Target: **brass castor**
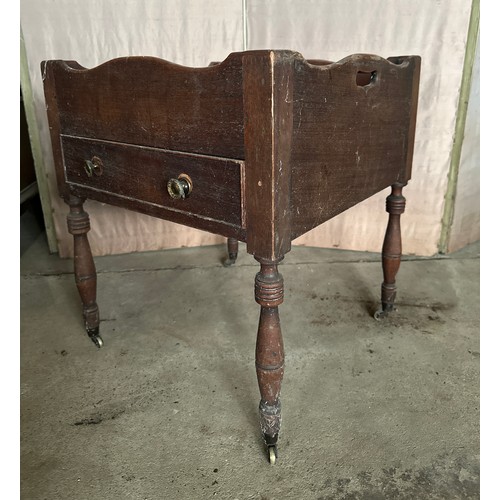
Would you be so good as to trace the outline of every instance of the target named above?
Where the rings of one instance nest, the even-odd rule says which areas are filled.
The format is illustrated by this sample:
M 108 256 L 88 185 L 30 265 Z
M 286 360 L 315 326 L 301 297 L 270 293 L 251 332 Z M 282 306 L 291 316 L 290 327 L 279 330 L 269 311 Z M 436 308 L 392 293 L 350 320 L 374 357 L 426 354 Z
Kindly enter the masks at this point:
M 275 446 L 268 446 L 268 458 L 271 465 L 275 465 L 277 458 L 277 447 Z
M 378 321 L 383 319 L 389 316 L 389 312 L 390 313 L 398 310 L 392 305 L 389 306 L 391 307 L 383 307 L 378 309 L 374 314 L 374 319 Z
M 91 339 L 98 348 L 100 348 L 103 346 L 103 342 L 102 338 L 98 335 L 91 337 Z
M 94 344 L 100 349 L 103 345 L 103 341 L 99 334 L 99 330 L 97 329 L 91 329 L 87 331 L 88 335 Z

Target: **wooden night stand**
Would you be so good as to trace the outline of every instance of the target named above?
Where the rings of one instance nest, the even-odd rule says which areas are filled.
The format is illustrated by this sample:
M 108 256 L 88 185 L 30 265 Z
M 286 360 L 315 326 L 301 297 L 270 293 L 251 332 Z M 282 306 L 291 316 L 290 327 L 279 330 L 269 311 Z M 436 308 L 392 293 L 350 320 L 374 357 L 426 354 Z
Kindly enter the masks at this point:
M 84 200 L 89 198 L 228 237 L 229 257 L 225 264 L 235 263 L 239 240 L 261 265 L 255 280 L 255 298 L 261 309 L 256 348 L 256 370 L 261 397 L 260 412 L 262 433 L 271 463 L 275 462 L 281 419 L 280 391 L 284 368 L 284 352 L 278 309 L 283 300 L 283 279 L 277 268 L 295 238 L 391 185 L 393 190 L 386 200 L 389 221 L 382 251 L 383 274 L 382 305 L 376 316 L 386 315 L 393 307 L 396 293 L 395 278 L 401 258 L 400 216 L 406 204 L 401 192 L 411 175 L 420 67 L 419 56 L 381 58 L 373 55 L 353 55 L 336 62 L 306 60 L 298 53 L 285 50 L 261 50 L 230 54 L 223 62 L 203 68 L 187 68 L 154 57 L 127 57 L 115 59 L 89 70 L 72 61 L 52 60 L 41 64 L 59 192 L 69 206 L 68 229 L 74 237 L 74 266 L 88 336 L 100 347 L 99 314 L 96 299 L 96 272 L 86 233 L 90 230 L 89 216 L 83 209 Z

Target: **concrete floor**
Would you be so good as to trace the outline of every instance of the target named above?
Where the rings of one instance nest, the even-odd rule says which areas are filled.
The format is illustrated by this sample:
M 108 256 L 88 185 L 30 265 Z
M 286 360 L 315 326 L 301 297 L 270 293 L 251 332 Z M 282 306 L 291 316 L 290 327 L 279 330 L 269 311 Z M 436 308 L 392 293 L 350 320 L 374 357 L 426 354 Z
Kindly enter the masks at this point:
M 279 267 L 285 279 L 285 302 L 280 309 L 287 358 L 282 394 L 283 422 L 277 465 L 268 465 L 260 439 L 257 412 L 259 398 L 254 367 L 254 346 L 259 310 L 252 293 L 257 264 L 240 243 L 240 257 L 233 269 L 220 266 L 226 250 L 222 246 L 96 258 L 104 347 L 99 351 L 85 335 L 70 261 L 49 254 L 42 234 L 31 243 L 25 241 L 21 263 L 21 499 L 39 499 L 202 499 L 216 497 L 227 499 L 450 499 L 479 498 L 479 244 L 449 257 L 433 259 L 405 258 L 398 276 L 398 312 L 378 323 L 371 316 L 377 305 L 381 276 L 379 255 L 296 247 Z

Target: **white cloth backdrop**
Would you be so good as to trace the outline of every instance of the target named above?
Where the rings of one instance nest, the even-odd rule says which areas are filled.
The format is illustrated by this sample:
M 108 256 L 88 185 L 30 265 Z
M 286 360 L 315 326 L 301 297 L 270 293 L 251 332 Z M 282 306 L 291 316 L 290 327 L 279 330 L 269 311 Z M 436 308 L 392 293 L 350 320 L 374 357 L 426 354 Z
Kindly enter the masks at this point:
M 448 250 L 452 252 L 463 247 L 468 244 L 479 240 L 480 236 L 480 152 L 479 148 L 480 138 L 480 55 L 478 41 L 473 69 L 467 116 L 465 124 L 464 139 L 461 154 L 454 211 L 453 223 L 451 229 L 449 246 Z
M 352 53 L 372 53 L 384 56 L 417 54 L 422 56 L 422 68 L 413 178 L 406 190 L 407 211 L 403 217 L 403 251 L 408 254 L 431 255 L 437 251 L 463 64 L 471 0 L 422 0 L 415 2 L 404 0 L 317 0 L 313 1 L 259 0 L 117 0 L 21 0 L 21 22 L 29 65 L 60 254 L 64 257 L 72 254 L 72 241 L 66 230 L 66 207 L 57 194 L 40 71 L 40 61 L 47 59 L 72 59 L 87 67 L 92 67 L 112 58 L 127 55 L 151 55 L 189 66 L 205 66 L 211 61 L 224 59 L 230 52 L 243 50 L 244 28 L 248 37 L 248 49 L 269 48 L 298 50 L 306 57 L 338 60 Z M 85 206 L 91 217 L 92 231 L 88 234 L 94 254 L 98 255 L 220 243 L 225 240 L 221 237 L 90 201 Z M 296 240 L 294 244 L 374 251 L 380 250 L 387 218 L 384 199 L 388 193 L 380 193 Z
M 403 244 L 405 253 L 428 255 L 436 253 L 440 232 L 455 123 L 463 66 L 471 2 L 452 0 L 422 0 L 415 2 L 396 0 L 324 0 L 291 2 L 284 0 L 250 0 L 249 5 L 249 49 L 262 48 L 267 46 L 292 47 L 308 58 L 337 60 L 353 52 L 374 53 L 385 57 L 395 55 L 420 55 L 422 59 L 420 90 L 412 180 L 404 191 L 407 201 L 407 210 L 402 219 Z M 334 246 L 364 250 L 380 250 L 387 217 L 384 198 L 389 193 L 380 193 L 301 237 L 295 242 L 316 246 Z

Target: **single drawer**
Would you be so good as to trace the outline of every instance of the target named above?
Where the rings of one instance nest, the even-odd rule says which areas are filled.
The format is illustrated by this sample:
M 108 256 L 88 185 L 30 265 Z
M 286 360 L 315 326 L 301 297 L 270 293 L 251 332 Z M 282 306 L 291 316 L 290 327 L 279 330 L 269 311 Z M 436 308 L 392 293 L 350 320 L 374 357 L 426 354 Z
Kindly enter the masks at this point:
M 242 217 L 242 172 L 245 162 L 230 159 L 172 151 L 168 150 L 86 138 L 61 135 L 66 182 L 136 202 L 166 209 L 172 212 L 171 220 L 175 221 L 175 213 L 181 212 L 203 219 L 214 220 L 244 228 Z M 176 183 L 171 183 L 170 195 L 167 187 L 170 180 L 178 180 L 179 176 L 189 181 L 189 194 L 184 198 L 172 198 L 176 193 Z

